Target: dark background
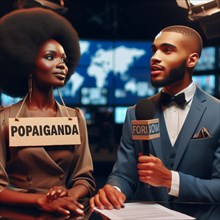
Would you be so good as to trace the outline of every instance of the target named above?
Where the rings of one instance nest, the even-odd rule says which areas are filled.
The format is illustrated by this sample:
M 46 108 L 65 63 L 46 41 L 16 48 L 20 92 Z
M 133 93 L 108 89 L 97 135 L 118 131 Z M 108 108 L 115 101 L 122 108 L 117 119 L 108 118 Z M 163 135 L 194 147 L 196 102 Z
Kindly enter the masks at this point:
M 65 0 L 65 7 L 69 10 L 63 15 L 69 19 L 69 20 L 77 30 L 79 32 L 80 38 L 89 39 L 112 39 L 135 40 L 152 40 L 159 31 L 166 26 L 177 24 L 187 25 L 195 28 L 202 35 L 205 46 L 210 45 L 219 45 L 220 37 L 209 39 L 206 38 L 198 22 L 189 22 L 187 16 L 189 12 L 185 9 L 181 8 L 177 5 L 176 0 Z M 14 5 L 18 1 L 14 0 L 0 0 L 0 16 L 14 9 Z M 59 3 L 59 0 L 50 0 L 55 3 Z

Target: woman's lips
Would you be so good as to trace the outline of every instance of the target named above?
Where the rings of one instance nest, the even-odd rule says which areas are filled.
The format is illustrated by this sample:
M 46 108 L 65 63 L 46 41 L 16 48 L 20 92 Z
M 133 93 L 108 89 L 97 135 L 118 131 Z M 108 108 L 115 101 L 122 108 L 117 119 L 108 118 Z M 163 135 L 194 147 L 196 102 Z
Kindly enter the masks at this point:
M 58 79 L 63 80 L 65 79 L 66 75 L 64 72 L 59 72 L 54 74 Z

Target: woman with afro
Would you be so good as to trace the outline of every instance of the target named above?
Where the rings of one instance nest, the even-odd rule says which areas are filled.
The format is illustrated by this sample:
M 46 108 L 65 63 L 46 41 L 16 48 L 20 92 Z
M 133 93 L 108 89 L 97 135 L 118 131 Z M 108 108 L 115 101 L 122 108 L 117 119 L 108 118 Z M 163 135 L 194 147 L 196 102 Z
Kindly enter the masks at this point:
M 83 206 L 79 200 L 91 196 L 95 189 L 95 182 L 92 175 L 93 169 L 92 161 L 88 143 L 88 139 L 86 123 L 83 113 L 79 108 L 70 108 L 57 102 L 54 98 L 53 92 L 55 88 L 63 87 L 74 72 L 80 57 L 79 41 L 78 34 L 69 22 L 63 17 L 52 10 L 40 8 L 31 8 L 15 10 L 7 14 L 0 19 L 0 85 L 1 91 L 13 97 L 22 97 L 21 101 L 10 106 L 3 108 L 0 113 L 0 204 L 35 207 L 47 212 L 53 212 L 68 215 L 72 212 L 77 214 L 84 215 Z M 14 147 L 10 146 L 9 129 L 9 118 L 13 118 L 17 119 L 37 117 L 55 117 L 73 117 L 77 118 L 80 135 L 80 144 L 74 144 L 52 145 L 48 144 L 37 146 L 24 146 Z

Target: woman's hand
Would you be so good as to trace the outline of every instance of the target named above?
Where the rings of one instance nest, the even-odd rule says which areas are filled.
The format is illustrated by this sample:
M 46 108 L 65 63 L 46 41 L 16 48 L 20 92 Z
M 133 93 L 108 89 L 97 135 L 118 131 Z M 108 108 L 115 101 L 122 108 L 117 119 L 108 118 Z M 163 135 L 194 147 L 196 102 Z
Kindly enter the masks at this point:
M 84 215 L 84 211 L 83 210 L 84 206 L 79 203 L 71 198 L 72 197 L 57 197 L 57 199 L 53 200 L 48 200 L 47 196 L 42 196 L 38 198 L 36 202 L 39 208 L 47 212 L 52 212 L 64 215 L 70 215 L 71 212 L 73 212 L 79 215 Z
M 62 186 L 57 186 L 51 187 L 46 195 L 39 198 L 37 200 L 38 207 L 43 210 L 47 212 L 57 212 L 61 214 L 68 215 L 69 215 L 71 211 L 79 215 L 84 215 L 84 206 L 78 202 L 78 199 L 88 194 L 88 190 L 87 187 L 78 184 L 69 190 Z
M 68 194 L 68 190 L 62 186 L 55 186 L 51 188 L 50 188 L 46 196 L 48 197 L 46 198 L 50 201 L 56 200 L 58 198 L 64 197 L 66 196 L 67 198 Z

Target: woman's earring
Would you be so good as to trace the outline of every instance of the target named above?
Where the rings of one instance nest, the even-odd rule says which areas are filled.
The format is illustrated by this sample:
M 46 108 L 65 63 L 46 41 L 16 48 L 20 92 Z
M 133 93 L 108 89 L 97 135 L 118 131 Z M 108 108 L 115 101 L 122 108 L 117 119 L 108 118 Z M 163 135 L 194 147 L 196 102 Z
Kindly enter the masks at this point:
M 29 102 L 31 102 L 32 90 L 32 74 L 30 74 L 28 78 L 28 90 Z

